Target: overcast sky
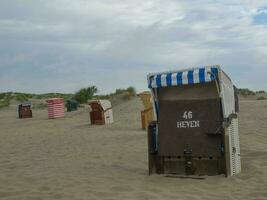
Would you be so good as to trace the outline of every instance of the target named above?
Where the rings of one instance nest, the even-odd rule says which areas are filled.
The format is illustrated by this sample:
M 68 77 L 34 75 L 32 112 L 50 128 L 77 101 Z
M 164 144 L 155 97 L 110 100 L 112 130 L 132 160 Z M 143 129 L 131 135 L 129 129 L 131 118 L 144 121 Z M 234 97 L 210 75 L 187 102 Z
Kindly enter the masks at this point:
M 95 84 L 103 94 L 118 88 L 133 86 L 140 91 L 147 88 L 146 73 L 207 65 L 220 64 L 231 77 L 238 87 L 247 87 L 253 89 L 267 89 L 267 0 L 261 0 L 172 0 L 80 0 L 0 0 L 0 92 L 9 91 L 32 92 L 42 93 L 47 92 L 74 92 L 80 88 Z

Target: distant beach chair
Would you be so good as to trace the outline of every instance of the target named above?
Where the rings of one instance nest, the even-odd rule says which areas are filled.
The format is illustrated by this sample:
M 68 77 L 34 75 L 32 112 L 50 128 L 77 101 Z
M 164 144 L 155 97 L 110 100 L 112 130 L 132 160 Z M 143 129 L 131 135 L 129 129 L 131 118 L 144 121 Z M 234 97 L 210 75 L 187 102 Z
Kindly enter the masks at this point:
M 109 100 L 93 100 L 89 102 L 89 106 L 91 107 L 90 116 L 91 124 L 99 125 L 110 124 L 114 122 L 113 115 L 113 113 L 111 103 Z
M 32 118 L 32 104 L 29 102 L 25 102 L 23 103 L 18 105 L 17 108 L 18 118 L 22 119 L 25 118 Z
M 47 104 L 48 114 L 48 118 L 51 119 L 61 118 L 64 117 L 65 113 L 65 109 L 64 100 L 63 98 L 51 98 L 46 100 Z
M 144 92 L 143 92 L 138 95 L 140 98 L 143 104 L 145 109 L 141 111 L 141 128 L 147 130 L 149 123 L 153 121 L 155 119 L 154 116 L 153 107 L 151 101 L 151 93 L 146 91 Z
M 68 99 L 70 100 L 67 100 L 66 108 L 67 106 L 67 112 L 70 112 L 78 110 L 78 105 L 79 105 L 77 101 L 73 99 Z

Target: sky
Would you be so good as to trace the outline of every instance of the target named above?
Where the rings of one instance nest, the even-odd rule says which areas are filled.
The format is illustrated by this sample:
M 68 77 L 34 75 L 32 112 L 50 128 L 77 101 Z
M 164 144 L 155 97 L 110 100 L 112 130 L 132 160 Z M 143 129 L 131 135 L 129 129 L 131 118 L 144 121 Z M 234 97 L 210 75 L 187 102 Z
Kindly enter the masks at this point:
M 209 65 L 219 64 L 238 87 L 256 90 L 267 89 L 267 0 L 145 0 L 55 0 L 51 1 L 43 0 L 0 0 L 0 92 L 10 91 L 39 93 L 54 92 L 75 92 L 81 88 L 96 84 L 101 94 L 113 91 L 117 88 L 125 88 L 133 85 L 138 91 L 147 90 L 146 76 L 148 73 Z

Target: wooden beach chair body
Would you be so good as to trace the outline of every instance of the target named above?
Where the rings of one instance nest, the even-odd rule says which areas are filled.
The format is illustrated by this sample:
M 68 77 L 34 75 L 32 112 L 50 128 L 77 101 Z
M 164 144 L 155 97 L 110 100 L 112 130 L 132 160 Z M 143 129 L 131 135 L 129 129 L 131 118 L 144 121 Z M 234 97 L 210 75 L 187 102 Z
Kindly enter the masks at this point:
M 111 105 L 110 101 L 106 100 L 95 100 L 90 102 L 89 101 L 90 108 L 91 106 L 90 116 L 91 124 L 100 125 L 109 124 L 113 123 L 113 114 Z
M 149 174 L 156 173 L 160 174 L 199 175 L 214 175 L 223 174 L 230 176 L 241 172 L 240 150 L 239 146 L 238 127 L 238 102 L 235 97 L 235 92 L 234 87 L 229 77 L 223 72 L 219 66 L 210 66 L 171 72 L 157 73 L 148 75 L 148 82 L 154 102 L 153 107 L 156 121 L 150 123 L 148 131 Z

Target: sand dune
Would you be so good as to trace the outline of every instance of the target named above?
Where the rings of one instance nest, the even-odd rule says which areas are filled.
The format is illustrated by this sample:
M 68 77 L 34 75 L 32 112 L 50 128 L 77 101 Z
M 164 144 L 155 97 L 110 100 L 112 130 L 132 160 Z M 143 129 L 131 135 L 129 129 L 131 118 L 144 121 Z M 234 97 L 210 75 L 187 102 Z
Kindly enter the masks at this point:
M 142 107 L 140 100 L 136 98 L 128 102 L 123 103 L 114 107 L 114 113 L 115 123 L 107 126 L 89 126 L 89 111 L 85 108 L 76 112 L 68 113 L 64 119 L 48 120 L 46 110 L 34 110 L 34 118 L 22 120 L 16 118 L 14 107 L 0 110 L 0 199 L 14 200 L 61 199 L 67 200 L 98 199 L 151 199 L 155 200 L 168 199 L 188 199 L 193 200 L 197 199 L 214 200 L 241 199 L 262 200 L 267 199 L 267 139 L 266 135 L 267 123 L 267 101 L 242 101 L 240 116 L 240 135 L 243 173 L 227 179 L 222 176 L 208 177 L 202 180 L 171 178 L 157 175 L 147 176 L 147 149 L 146 132 L 140 129 L 140 111 Z

